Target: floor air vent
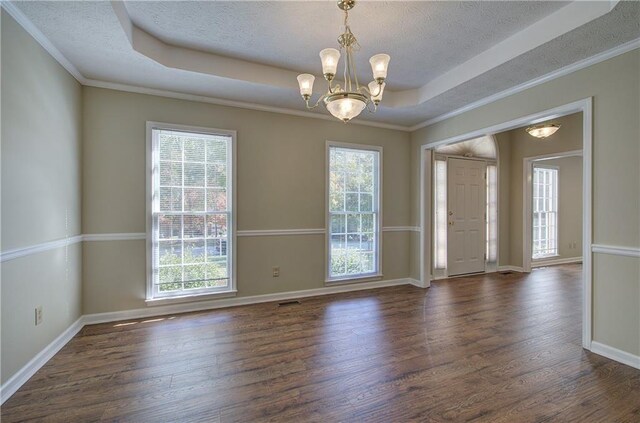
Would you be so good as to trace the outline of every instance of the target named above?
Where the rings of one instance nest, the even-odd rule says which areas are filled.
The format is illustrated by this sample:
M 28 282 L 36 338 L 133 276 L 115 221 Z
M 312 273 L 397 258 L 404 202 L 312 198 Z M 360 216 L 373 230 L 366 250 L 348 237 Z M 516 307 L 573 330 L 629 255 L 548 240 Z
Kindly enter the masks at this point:
M 300 304 L 300 301 L 296 300 L 293 300 L 289 301 L 279 302 L 278 305 L 280 307 L 287 306 L 296 305 Z

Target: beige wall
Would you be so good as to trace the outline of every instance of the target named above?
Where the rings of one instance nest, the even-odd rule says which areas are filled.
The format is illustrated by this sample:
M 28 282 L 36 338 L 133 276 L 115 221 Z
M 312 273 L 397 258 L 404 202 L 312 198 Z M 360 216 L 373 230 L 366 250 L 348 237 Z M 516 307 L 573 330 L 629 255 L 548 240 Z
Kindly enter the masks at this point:
M 638 164 L 640 153 L 640 50 L 632 51 L 568 75 L 537 86 L 427 127 L 412 133 L 412 156 L 418 156 L 421 145 L 436 142 L 592 96 L 594 104 L 593 129 L 593 243 L 638 248 L 640 244 L 640 172 Z M 640 305 L 638 269 L 640 265 L 640 258 L 628 258 L 624 267 L 615 267 L 622 258 L 611 255 L 594 254 L 593 300 L 594 316 L 594 340 L 640 356 L 640 320 L 637 315 Z M 418 198 L 417 171 L 418 159 L 412 160 L 412 198 Z M 419 211 L 417 201 L 413 201 L 412 217 L 413 225 L 418 223 Z M 625 298 L 617 305 L 615 299 Z
M 10 17 L 3 10 L 1 14 L 2 46 L 1 148 L 1 171 L 2 211 L 1 232 L 2 251 L 25 247 L 80 234 L 81 220 L 80 203 L 81 109 L 81 86 Z M 5 382 L 48 344 L 81 316 L 81 245 L 74 245 L 34 254 L 2 263 L 1 308 L 2 329 L 1 382 Z M 43 306 L 43 324 L 35 326 L 34 315 L 36 306 Z
M 84 87 L 83 211 L 83 233 L 145 232 L 145 124 L 148 120 L 232 130 L 237 130 L 237 192 L 238 230 L 300 229 L 325 228 L 325 150 L 326 140 L 383 146 L 383 226 L 407 226 L 409 222 L 410 170 L 408 166 L 410 150 L 410 135 L 404 132 L 220 106 L 110 90 Z M 297 235 L 282 237 L 238 237 L 238 296 L 244 296 L 324 287 L 324 237 L 320 235 Z M 142 241 L 85 242 L 83 255 L 84 313 L 93 313 L 145 307 L 145 245 Z M 383 232 L 383 279 L 407 278 L 409 274 L 410 236 L 409 232 Z M 278 279 L 271 276 L 273 266 L 281 266 L 281 275 Z
M 578 150 L 582 150 L 582 113 L 577 113 L 553 120 L 561 125 L 561 129 L 545 140 L 540 140 L 530 136 L 521 128 L 501 133 L 496 136 L 499 148 L 500 172 L 500 228 L 499 235 L 500 255 L 499 264 L 521 267 L 523 263 L 523 178 L 523 159 L 532 157 Z M 562 166 L 563 170 L 559 171 L 559 222 L 560 258 L 569 258 L 581 256 L 582 193 L 581 158 L 571 157 L 558 162 L 543 161 L 539 164 Z M 577 248 L 569 248 L 569 242 L 577 242 Z

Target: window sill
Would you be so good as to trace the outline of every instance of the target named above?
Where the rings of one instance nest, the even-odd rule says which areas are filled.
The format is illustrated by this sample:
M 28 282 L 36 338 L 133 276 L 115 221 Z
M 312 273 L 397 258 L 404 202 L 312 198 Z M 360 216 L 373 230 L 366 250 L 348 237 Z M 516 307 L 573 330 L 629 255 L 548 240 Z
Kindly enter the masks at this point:
M 230 290 L 221 292 L 198 294 L 170 297 L 150 298 L 145 301 L 147 306 L 158 306 L 162 305 L 186 303 L 214 299 L 218 299 L 235 297 L 237 293 L 237 290 Z
M 554 258 L 560 257 L 560 254 L 550 254 L 552 255 L 539 256 L 535 258 L 532 258 L 532 262 L 543 261 Z
M 347 284 L 363 282 L 374 281 L 380 280 L 383 278 L 383 274 L 379 273 L 377 274 L 370 274 L 359 276 L 355 276 L 339 278 L 327 279 L 325 281 L 325 286 L 329 286 Z

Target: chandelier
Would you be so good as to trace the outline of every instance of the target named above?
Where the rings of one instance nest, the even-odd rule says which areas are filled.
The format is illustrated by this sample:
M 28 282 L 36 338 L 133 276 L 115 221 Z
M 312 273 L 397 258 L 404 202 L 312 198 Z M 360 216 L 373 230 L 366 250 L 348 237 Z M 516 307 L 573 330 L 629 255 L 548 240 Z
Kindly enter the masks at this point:
M 374 80 L 366 86 L 361 86 L 358 81 L 355 62 L 352 55 L 361 47 L 348 25 L 348 11 L 354 7 L 356 0 L 337 0 L 337 6 L 344 11 L 344 33 L 337 38 L 340 49 L 328 48 L 321 51 L 319 55 L 321 59 L 324 78 L 328 81 L 328 90 L 310 107 L 310 103 L 315 77 L 310 74 L 300 74 L 297 78 L 301 94 L 308 109 L 315 109 L 322 101 L 330 114 L 346 123 L 356 117 L 366 108 L 371 112 L 375 112 L 383 94 L 390 56 L 386 54 L 376 54 L 369 59 L 372 68 Z M 345 56 L 343 77 L 344 81 L 344 87 L 332 84 L 336 74 L 341 53 Z

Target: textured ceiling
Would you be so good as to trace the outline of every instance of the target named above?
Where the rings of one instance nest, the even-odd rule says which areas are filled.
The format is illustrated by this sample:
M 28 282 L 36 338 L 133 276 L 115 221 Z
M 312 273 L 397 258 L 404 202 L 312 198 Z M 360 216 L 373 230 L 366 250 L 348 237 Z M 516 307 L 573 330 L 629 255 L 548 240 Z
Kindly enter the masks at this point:
M 396 89 L 417 88 L 442 73 L 476 55 L 531 23 L 564 6 L 567 2 L 361 2 L 350 12 L 349 22 L 362 47 L 357 57 L 357 67 L 362 80 L 371 80 L 368 58 L 377 53 L 393 54 L 388 84 Z M 343 14 L 333 1 L 307 2 L 168 2 L 128 1 L 126 5 L 133 23 L 167 43 L 304 72 L 319 73 L 320 66 L 319 51 L 328 47 L 337 47 L 337 36 L 342 32 Z
M 351 25 L 362 45 L 358 65 L 368 78 L 368 56 L 378 52 L 388 52 L 392 57 L 387 88 L 395 90 L 422 85 L 560 7 L 563 3 L 515 2 L 360 2 L 352 14 Z M 320 66 L 317 54 L 320 49 L 333 45 L 340 28 L 340 14 L 332 1 L 318 2 L 126 2 L 132 22 L 166 42 L 254 62 L 318 74 Z M 15 4 L 24 14 L 86 78 L 90 79 L 287 108 L 304 111 L 296 81 L 292 79 L 290 88 L 280 88 L 166 67 L 133 50 L 129 41 L 109 1 L 91 2 L 21 2 Z M 612 12 L 488 71 L 418 106 L 392 109 L 382 106 L 376 115 L 362 115 L 359 119 L 409 126 L 450 111 L 634 39 L 640 38 L 640 2 L 620 2 Z

